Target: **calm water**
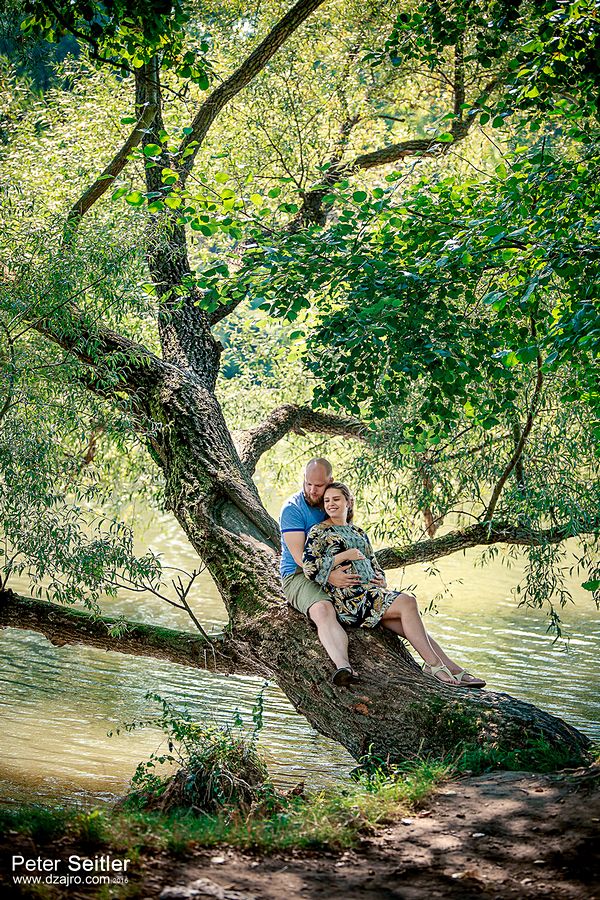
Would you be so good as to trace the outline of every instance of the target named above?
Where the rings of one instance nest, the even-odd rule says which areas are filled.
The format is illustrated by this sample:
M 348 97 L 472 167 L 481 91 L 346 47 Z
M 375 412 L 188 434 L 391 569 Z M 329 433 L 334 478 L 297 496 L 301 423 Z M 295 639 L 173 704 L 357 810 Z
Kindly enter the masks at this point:
M 218 677 L 168 663 L 80 647 L 57 648 L 35 633 L 7 629 L 0 633 L 0 798 L 6 800 L 84 800 L 90 797 L 109 800 L 124 791 L 137 763 L 158 747 L 162 735 L 149 729 L 108 738 L 107 731 L 155 712 L 155 706 L 144 699 L 146 691 L 155 691 L 198 716 L 230 722 L 235 708 L 250 722 L 250 711 L 263 682 L 246 677 Z M 427 625 L 440 643 L 473 672 L 487 677 L 489 688 L 504 690 L 540 705 L 569 721 L 600 742 L 600 712 L 597 657 L 600 651 L 600 620 L 589 594 L 580 589 L 575 591 L 576 605 L 565 609 L 563 619 L 570 642 L 552 644 L 543 612 L 519 609 L 509 594 L 523 567 L 507 568 L 499 558 L 483 569 L 473 566 L 477 551 L 438 562 L 441 579 L 418 567 L 409 570 L 424 608 L 446 584 L 452 592 L 436 602 L 438 613 L 427 612 Z M 269 685 L 265 695 L 265 726 L 260 739 L 277 781 L 291 785 L 302 779 L 315 788 L 347 775 L 354 762 L 337 744 L 315 733 L 293 710 L 277 686 Z M 187 627 L 185 615 L 152 596 L 124 595 L 105 604 L 110 613 L 173 627 Z M 163 554 L 165 562 L 191 570 L 197 562 L 176 524 L 166 518 L 144 536 L 144 542 Z M 225 612 L 213 583 L 205 577 L 193 597 L 195 611 L 202 622 L 218 631 Z M 391 573 L 391 586 L 401 587 L 397 574 Z M 13 586 L 27 593 L 25 583 Z

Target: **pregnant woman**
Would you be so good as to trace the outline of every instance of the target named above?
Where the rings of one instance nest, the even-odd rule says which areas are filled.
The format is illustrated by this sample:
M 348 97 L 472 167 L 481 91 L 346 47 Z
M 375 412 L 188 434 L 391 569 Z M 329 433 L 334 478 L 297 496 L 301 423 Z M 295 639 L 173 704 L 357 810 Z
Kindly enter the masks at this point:
M 340 482 L 332 482 L 325 491 L 323 501 L 327 518 L 310 529 L 304 551 L 303 568 L 306 577 L 318 583 L 331 598 L 338 618 L 344 624 L 372 628 L 379 624 L 407 639 L 424 661 L 422 671 L 451 686 L 482 688 L 486 682 L 471 675 L 449 658 L 424 627 L 415 597 L 410 594 L 391 590 L 386 587 L 385 576 L 374 555 L 369 539 L 364 531 L 352 524 L 354 500 L 349 488 Z M 361 583 L 347 588 L 337 588 L 327 582 L 332 569 L 349 565 L 361 578 Z M 341 685 L 347 684 L 356 676 L 352 669 L 337 670 L 333 677 L 334 683 Z

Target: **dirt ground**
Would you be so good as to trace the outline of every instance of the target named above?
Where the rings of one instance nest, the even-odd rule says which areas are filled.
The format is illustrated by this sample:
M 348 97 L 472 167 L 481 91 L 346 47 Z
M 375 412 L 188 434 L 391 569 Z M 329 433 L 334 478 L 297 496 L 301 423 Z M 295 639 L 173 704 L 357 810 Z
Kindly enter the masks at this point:
M 551 777 L 520 773 L 498 773 L 445 784 L 422 810 L 364 840 L 355 850 L 339 854 L 302 851 L 269 855 L 228 850 L 192 851 L 187 859 L 174 859 L 162 854 L 136 865 L 129 895 L 150 900 L 185 900 L 189 898 L 225 900 L 317 900 L 429 900 L 435 898 L 466 900 L 473 898 L 573 900 L 600 900 L 600 790 L 598 774 L 588 771 L 570 777 Z M 32 896 L 7 885 L 1 897 Z M 71 889 L 51 896 L 85 896 Z
M 365 840 L 357 850 L 340 854 L 298 853 L 259 858 L 251 854 L 232 852 L 198 852 L 189 862 L 147 873 L 145 897 L 166 899 L 215 897 L 221 900 L 290 900 L 328 897 L 334 900 L 428 900 L 432 898 L 546 898 L 559 900 L 595 900 L 600 897 L 600 790 L 589 778 L 566 780 L 520 773 L 501 773 L 468 779 L 442 787 L 425 809 Z

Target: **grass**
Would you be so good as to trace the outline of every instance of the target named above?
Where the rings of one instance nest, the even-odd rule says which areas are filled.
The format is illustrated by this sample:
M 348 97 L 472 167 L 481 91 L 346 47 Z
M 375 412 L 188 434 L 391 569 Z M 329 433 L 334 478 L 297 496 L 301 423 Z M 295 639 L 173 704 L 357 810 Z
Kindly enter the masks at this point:
M 514 771 L 530 771 L 538 773 L 552 773 L 566 768 L 580 766 L 582 763 L 581 754 L 574 755 L 572 749 L 553 746 L 540 737 L 533 737 L 519 747 L 509 749 L 496 747 L 492 744 L 480 746 L 476 745 L 465 745 L 453 766 L 458 773 L 468 771 L 475 775 L 497 770 Z
M 135 862 L 149 853 L 164 852 L 174 856 L 185 856 L 193 846 L 209 847 L 224 844 L 242 849 L 257 849 L 265 852 L 294 849 L 347 849 L 355 846 L 362 836 L 419 809 L 442 782 L 468 772 L 474 774 L 496 770 L 529 770 L 539 772 L 555 771 L 563 766 L 566 758 L 542 741 L 532 739 L 528 746 L 510 751 L 489 747 L 466 746 L 453 760 L 420 759 L 385 769 L 373 767 L 358 769 L 355 784 L 306 794 L 281 794 L 270 784 L 259 795 L 261 799 L 251 804 L 226 804 L 207 813 L 181 807 L 167 810 L 142 807 L 138 792 L 116 807 L 85 810 L 73 807 L 48 808 L 37 805 L 0 809 L 0 832 L 7 835 L 24 834 L 43 846 L 63 837 L 66 843 L 90 851 L 108 850 L 127 856 Z M 600 749 L 595 747 L 596 765 L 600 760 Z
M 26 834 L 43 844 L 64 836 L 74 844 L 92 849 L 103 847 L 137 857 L 147 851 L 165 851 L 174 855 L 185 854 L 191 844 L 210 846 L 224 843 L 241 848 L 254 848 L 266 851 L 296 848 L 321 848 L 344 849 L 354 845 L 361 835 L 417 809 L 449 772 L 447 764 L 421 761 L 384 774 L 380 773 L 360 777 L 357 783 L 346 789 L 336 788 L 301 796 L 279 795 L 277 804 L 263 803 L 249 809 L 232 807 L 212 813 L 199 814 L 179 809 L 166 812 L 144 809 L 131 804 L 108 809 L 78 810 L 74 808 L 47 809 L 40 806 L 30 806 L 17 809 L 0 809 L 0 832 Z

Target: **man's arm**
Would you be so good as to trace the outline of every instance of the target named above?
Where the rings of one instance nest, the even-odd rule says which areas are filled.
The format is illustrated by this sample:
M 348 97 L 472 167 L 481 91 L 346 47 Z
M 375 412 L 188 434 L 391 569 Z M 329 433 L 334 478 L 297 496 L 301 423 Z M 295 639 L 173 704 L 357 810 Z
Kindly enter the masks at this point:
M 287 531 L 283 533 L 283 538 L 294 560 L 299 567 L 302 567 L 303 555 L 306 538 L 304 531 Z
M 294 560 L 299 567 L 302 567 L 303 556 L 306 537 L 304 531 L 287 531 L 283 533 L 283 538 Z M 335 587 L 345 588 L 350 587 L 360 582 L 360 576 L 351 571 L 346 567 L 339 567 L 330 573 L 328 579 L 328 583 Z

